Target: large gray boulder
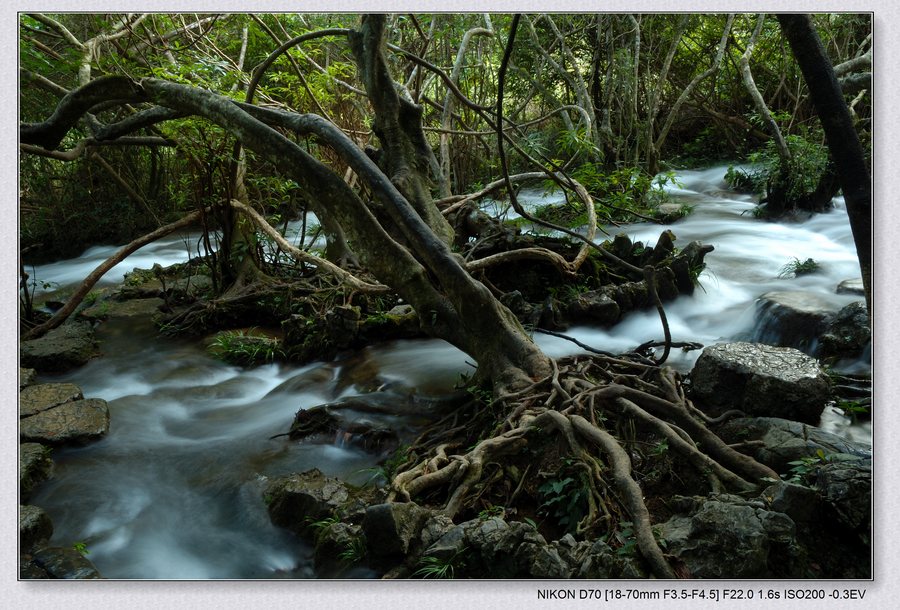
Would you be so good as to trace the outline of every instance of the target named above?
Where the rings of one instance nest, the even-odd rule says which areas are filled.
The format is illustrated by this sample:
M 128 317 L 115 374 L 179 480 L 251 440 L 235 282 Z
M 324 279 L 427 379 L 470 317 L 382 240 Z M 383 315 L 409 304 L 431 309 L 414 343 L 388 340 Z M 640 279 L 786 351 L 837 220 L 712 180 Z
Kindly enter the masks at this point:
M 370 553 L 376 557 L 398 557 L 406 555 L 419 539 L 423 528 L 431 516 L 432 512 L 413 503 L 395 503 L 391 502 L 370 506 L 366 511 L 362 526 L 368 545 Z
M 100 439 L 108 433 L 110 418 L 107 403 L 101 399 L 88 399 L 69 402 L 20 419 L 20 437 L 23 442 L 36 442 L 54 445 L 65 444 L 83 444 Z
M 77 385 L 70 383 L 48 383 L 46 384 L 32 385 L 21 390 L 19 397 L 20 418 L 29 417 L 71 401 L 83 399 L 82 391 Z
M 782 348 L 759 344 L 735 342 L 706 347 L 691 372 L 692 391 L 698 407 L 714 414 L 731 409 L 738 409 L 749 415 L 779 417 L 812 424 L 817 424 L 831 394 L 831 383 L 814 359 L 793 348 Z
M 678 514 L 659 526 L 660 534 L 666 541 L 666 552 L 678 558 L 684 565 L 692 577 L 740 579 L 753 578 L 799 578 L 804 576 L 805 557 L 802 547 L 797 543 L 795 523 L 787 515 L 769 510 L 760 501 L 746 501 L 736 496 L 724 495 L 710 498 L 675 498 L 678 512 L 687 509 L 687 514 Z
M 761 295 L 757 301 L 757 322 L 749 340 L 785 347 L 795 347 L 811 355 L 816 348 L 816 338 L 824 332 L 841 305 L 835 300 L 824 295 L 800 291 L 774 291 Z
M 832 506 L 839 517 L 839 522 L 851 530 L 858 533 L 867 543 L 870 539 L 871 525 L 872 463 L 870 457 L 861 459 L 831 459 L 817 468 L 815 486 L 828 504 Z
M 20 342 L 21 365 L 43 371 L 52 372 L 63 371 L 84 365 L 92 358 L 99 354 L 93 333 L 92 325 L 88 322 L 70 322 L 50 331 L 40 338 Z
M 790 470 L 789 463 L 817 456 L 820 452 L 825 455 L 845 454 L 865 459 L 871 458 L 872 454 L 871 446 L 854 442 L 816 427 L 797 422 L 779 418 L 737 418 L 717 427 L 717 432 L 722 439 L 729 444 L 752 443 L 756 442 L 757 446 L 746 451 L 758 461 L 770 467 L 777 472 L 785 474 Z
M 337 479 L 326 476 L 316 468 L 302 473 L 297 473 L 271 481 L 265 491 L 265 498 L 271 520 L 274 524 L 301 535 L 310 536 L 314 535 L 316 522 L 332 516 L 350 499 L 350 495 L 344 483 Z
M 865 306 L 862 302 L 854 302 L 841 309 L 834 317 L 830 319 L 824 331 L 819 338 L 819 356 L 826 358 L 855 358 L 860 356 L 871 341 L 871 332 L 868 313 Z

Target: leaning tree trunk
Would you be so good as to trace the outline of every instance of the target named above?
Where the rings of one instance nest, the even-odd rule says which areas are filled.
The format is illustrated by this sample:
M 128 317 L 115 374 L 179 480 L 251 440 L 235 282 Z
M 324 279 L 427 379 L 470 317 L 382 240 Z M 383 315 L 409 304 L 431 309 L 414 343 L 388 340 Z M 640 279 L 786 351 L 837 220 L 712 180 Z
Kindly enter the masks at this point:
M 860 265 L 867 306 L 871 315 L 872 311 L 871 282 L 872 271 L 871 252 L 872 245 L 871 238 L 872 222 L 871 213 L 871 178 L 864 151 L 833 69 L 809 16 L 800 14 L 782 14 L 777 17 L 803 74 L 825 134 L 843 192 Z
M 550 374 L 552 364 L 519 324 L 514 315 L 494 298 L 490 291 L 468 273 L 461 258 L 449 249 L 452 230 L 432 202 L 427 186 L 428 151 L 420 121 L 421 109 L 397 96 L 384 59 L 382 41 L 383 16 L 364 17 L 362 31 L 351 36 L 376 115 L 377 130 L 385 147 L 381 170 L 354 142 L 332 124 L 314 115 L 300 115 L 239 103 L 206 90 L 150 78 L 136 82 L 124 77 L 101 77 L 65 96 L 52 116 L 42 123 L 20 125 L 20 141 L 54 150 L 77 121 L 96 104 L 110 100 L 131 103 L 150 102 L 176 111 L 176 115 L 195 114 L 210 120 L 238 138 L 245 147 L 272 161 L 281 173 L 295 180 L 308 199 L 315 200 L 343 227 L 367 267 L 415 308 L 424 332 L 452 343 L 477 360 L 479 376 L 492 383 L 497 394 L 519 390 Z M 375 202 L 384 210 L 390 222 L 384 226 L 344 180 L 270 125 L 304 134 L 315 134 L 323 144 L 331 147 L 369 187 Z M 173 113 L 149 111 L 152 120 L 167 120 Z M 107 132 L 122 136 L 127 132 L 114 124 Z
M 358 67 L 361 79 L 364 84 L 375 114 L 373 130 L 383 146 L 380 166 L 392 182 L 436 235 L 447 244 L 452 243 L 453 231 L 449 224 L 433 203 L 430 193 L 430 176 L 439 177 L 440 171 L 437 160 L 426 139 L 422 125 L 422 108 L 399 96 L 384 57 L 384 15 L 363 15 L 360 31 L 349 33 L 349 39 Z

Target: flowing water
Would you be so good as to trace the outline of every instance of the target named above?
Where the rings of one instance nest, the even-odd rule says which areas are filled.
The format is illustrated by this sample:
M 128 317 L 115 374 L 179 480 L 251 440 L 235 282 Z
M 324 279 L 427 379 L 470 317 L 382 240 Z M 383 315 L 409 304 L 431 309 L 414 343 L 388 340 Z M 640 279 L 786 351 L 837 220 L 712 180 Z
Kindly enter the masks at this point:
M 87 544 L 91 559 L 105 577 L 182 579 L 314 577 L 310 548 L 270 524 L 262 497 L 266 479 L 316 467 L 327 474 L 363 484 L 373 476 L 374 457 L 341 443 L 298 443 L 271 436 L 286 432 L 296 410 L 378 389 L 378 401 L 397 402 L 449 392 L 459 375 L 474 370 L 463 353 L 437 340 L 400 341 L 372 347 L 334 362 L 321 362 L 301 367 L 274 364 L 245 370 L 211 359 L 197 342 L 158 339 L 150 323 L 123 319 L 105 322 L 98 330 L 104 356 L 75 371 L 42 381 L 70 380 L 81 386 L 86 396 L 108 400 L 112 423 L 107 438 L 86 447 L 54 451 L 55 476 L 37 489 L 30 501 L 48 511 L 54 523 L 53 545 Z M 834 210 L 799 223 L 772 223 L 753 219 L 751 197 L 728 192 L 723 181 L 725 167 L 679 173 L 680 186 L 668 189 L 674 201 L 694 206 L 692 214 L 670 226 L 681 246 L 696 239 L 715 246 L 701 279 L 702 289 L 665 306 L 674 340 L 708 344 L 752 336 L 758 324 L 756 298 L 771 290 L 804 290 L 840 306 L 861 298 L 834 294 L 838 282 L 860 276 L 843 200 L 836 198 Z M 577 327 L 567 333 L 583 342 L 608 351 L 623 351 L 663 336 L 656 312 L 635 312 L 613 329 Z M 168 265 L 196 254 L 197 235 L 185 234 L 145 247 L 115 269 L 107 281 L 118 281 L 134 266 Z M 116 248 L 96 247 L 77 259 L 35 267 L 37 280 L 67 286 L 80 280 Z M 824 428 L 867 442 L 871 428 L 852 425 L 832 409 L 823 418 Z M 794 258 L 820 261 L 822 272 L 789 280 L 778 277 L 782 267 Z M 657 225 L 635 224 L 610 229 L 652 246 L 663 228 Z M 538 343 L 551 357 L 579 352 L 578 346 L 558 337 L 536 335 Z M 674 351 L 670 364 L 687 371 L 699 353 Z M 521 196 L 527 206 L 552 201 L 553 196 L 525 190 Z M 410 434 L 417 421 L 409 416 L 392 421 L 402 434 Z

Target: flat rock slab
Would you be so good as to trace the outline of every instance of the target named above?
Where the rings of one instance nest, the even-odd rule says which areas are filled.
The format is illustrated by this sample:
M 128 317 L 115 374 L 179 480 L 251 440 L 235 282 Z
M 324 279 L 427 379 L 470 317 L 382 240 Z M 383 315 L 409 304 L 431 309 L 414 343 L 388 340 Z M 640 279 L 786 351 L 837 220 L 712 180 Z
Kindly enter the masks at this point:
M 872 446 L 854 442 L 816 427 L 785 419 L 770 417 L 758 418 L 741 418 L 730 420 L 718 427 L 716 431 L 725 442 L 730 444 L 752 441 L 762 441 L 761 445 L 749 453 L 753 458 L 780 473 L 787 473 L 792 462 L 815 456 L 820 451 L 827 455 L 836 454 L 844 454 L 856 456 L 861 459 L 872 459 Z
M 109 299 L 98 302 L 83 310 L 79 315 L 92 319 L 124 318 L 139 317 L 149 317 L 158 312 L 160 307 L 166 303 L 162 298 L 139 298 L 123 301 Z
M 19 397 L 19 418 L 25 418 L 69 402 L 83 399 L 82 391 L 77 385 L 69 383 L 50 383 L 28 386 L 21 391 Z
M 30 441 L 51 444 L 82 444 L 102 438 L 108 432 L 110 418 L 107 403 L 101 399 L 88 399 L 69 402 L 22 419 L 19 424 L 21 441 Z
M 98 579 L 102 577 L 92 562 L 73 548 L 47 547 L 34 553 L 32 560 L 35 565 L 46 573 L 49 578 L 56 579 Z
M 91 324 L 87 322 L 74 322 L 65 324 L 50 331 L 42 337 L 35 339 L 20 342 L 20 364 L 25 367 L 35 368 L 40 371 L 65 371 L 85 364 L 92 358 L 99 354 L 94 338 Z
M 793 348 L 783 348 L 760 344 L 735 342 L 706 347 L 691 372 L 693 395 L 699 406 L 714 414 L 731 409 L 738 409 L 751 416 L 776 417 L 812 424 L 817 424 L 831 394 L 830 380 L 821 370 L 816 360 Z

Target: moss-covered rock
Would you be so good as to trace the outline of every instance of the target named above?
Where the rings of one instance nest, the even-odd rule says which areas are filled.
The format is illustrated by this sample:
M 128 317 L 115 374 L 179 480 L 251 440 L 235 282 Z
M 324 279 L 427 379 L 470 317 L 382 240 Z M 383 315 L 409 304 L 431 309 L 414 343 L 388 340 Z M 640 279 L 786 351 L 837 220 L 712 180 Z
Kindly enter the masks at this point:
M 92 327 L 89 322 L 68 322 L 39 338 L 20 342 L 21 365 L 27 367 L 34 368 L 40 371 L 53 372 L 63 371 L 82 366 L 99 354 Z

